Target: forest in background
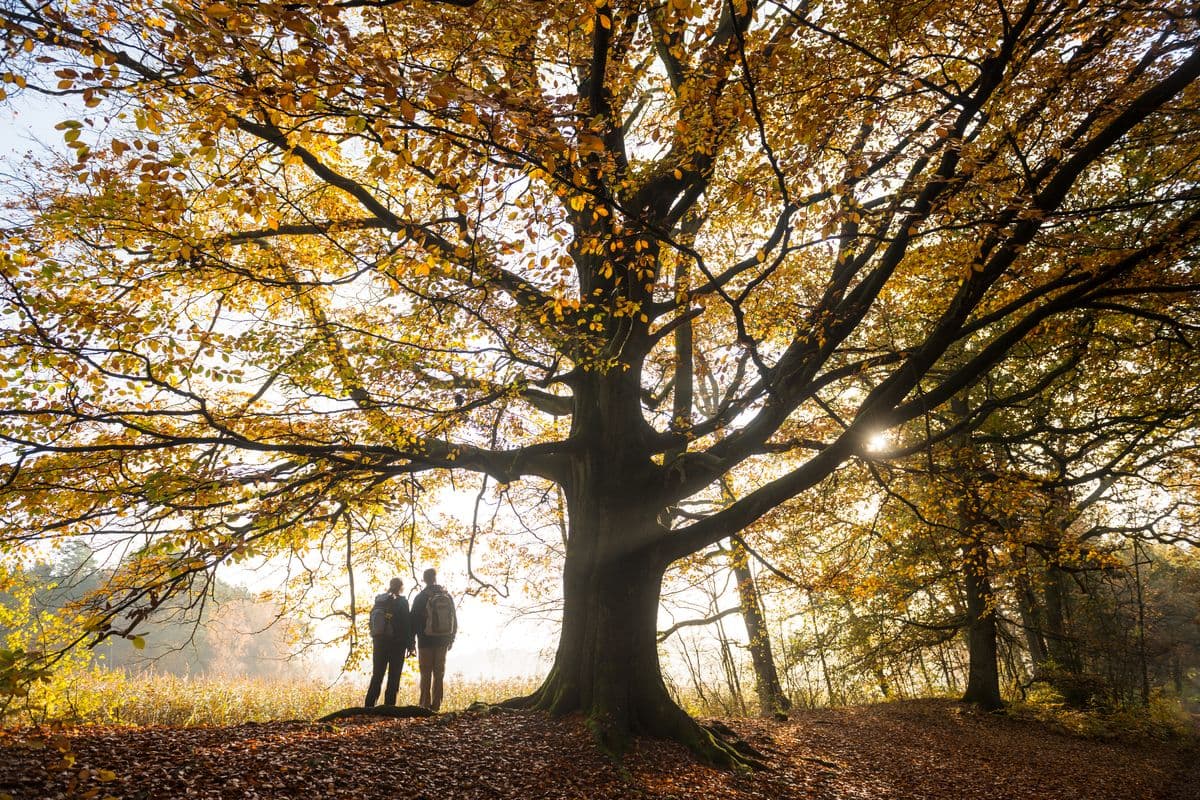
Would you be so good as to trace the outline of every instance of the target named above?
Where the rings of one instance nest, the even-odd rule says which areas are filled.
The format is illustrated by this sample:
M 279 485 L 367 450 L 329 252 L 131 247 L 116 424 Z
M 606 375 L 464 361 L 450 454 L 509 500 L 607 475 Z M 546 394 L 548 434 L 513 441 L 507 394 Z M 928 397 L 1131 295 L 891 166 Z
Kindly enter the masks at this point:
M 111 669 L 139 670 L 150 669 L 174 675 L 224 674 L 245 677 L 294 677 L 304 670 L 297 647 L 297 626 L 279 617 L 278 610 L 246 589 L 220 580 L 208 595 L 191 607 L 166 608 L 154 621 L 153 632 L 136 644 L 130 639 L 115 639 L 103 642 L 87 653 L 91 663 Z M 84 599 L 104 584 L 108 571 L 102 569 L 85 543 L 75 541 L 53 560 L 39 562 L 17 574 L 10 587 L 25 587 L 21 595 L 11 591 L 0 596 L 0 634 L 10 648 L 31 644 L 29 631 L 41 627 L 48 640 L 56 627 L 81 623 L 74 613 Z
M 664 593 L 660 638 L 667 682 L 682 706 L 699 716 L 770 716 L 781 711 L 928 697 L 960 697 L 966 686 L 970 658 L 961 574 L 953 571 L 954 552 L 934 530 L 917 526 L 912 507 L 876 496 L 878 504 L 856 499 L 846 520 L 815 509 L 796 514 L 791 524 L 828 544 L 819 564 L 790 561 L 786 546 L 749 552 L 736 542 L 706 554 L 683 568 Z M 1200 563 L 1190 547 L 1108 535 L 1064 564 L 1047 558 L 1048 550 L 1020 542 L 999 542 L 994 580 L 999 676 L 1005 699 L 1021 710 L 1065 722 L 1080 732 L 1186 733 L 1188 712 L 1200 711 Z M 362 679 L 335 681 L 329 658 L 314 671 L 312 632 L 257 593 L 219 580 L 202 605 L 167 610 L 145 627 L 140 649 L 131 639 L 112 639 L 70 657 L 32 695 L 6 698 L 8 721 L 224 722 L 317 716 L 358 702 Z M 77 618 L 70 611 L 106 578 L 85 545 L 75 541 L 58 559 L 10 576 L 10 586 L 24 585 L 26 593 L 0 598 L 0 640 L 7 649 L 36 647 L 38 634 L 51 638 Z M 451 688 L 448 703 L 499 702 L 520 689 L 515 682 L 473 680 Z M 845 508 L 851 489 L 840 482 L 830 484 L 828 505 Z M 501 606 L 497 614 L 553 614 L 553 608 Z M 352 664 L 358 659 L 341 644 L 320 646 Z M 545 594 L 553 594 L 552 578 L 543 576 Z M 760 632 L 753 644 L 745 632 L 753 626 Z

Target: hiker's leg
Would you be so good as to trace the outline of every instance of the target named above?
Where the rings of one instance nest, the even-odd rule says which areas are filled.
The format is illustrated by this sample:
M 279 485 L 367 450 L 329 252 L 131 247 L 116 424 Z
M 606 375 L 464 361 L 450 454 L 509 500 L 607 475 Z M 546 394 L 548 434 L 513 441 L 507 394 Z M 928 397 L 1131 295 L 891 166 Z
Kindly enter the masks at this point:
M 420 672 L 420 694 L 419 705 L 423 708 L 432 709 L 431 696 L 431 682 L 433 666 L 433 648 L 428 646 L 422 647 L 418 646 L 418 664 Z
M 372 654 L 372 674 L 364 704 L 368 708 L 374 706 L 379 696 L 385 670 L 387 669 L 388 655 L 387 649 L 382 643 L 374 642 Z
M 432 670 L 432 681 L 431 708 L 434 712 L 439 710 L 443 697 L 443 680 L 447 651 L 447 647 L 443 645 L 434 648 Z
M 384 696 L 384 705 L 395 706 L 404 660 L 404 654 L 402 650 L 389 652 L 387 681 Z

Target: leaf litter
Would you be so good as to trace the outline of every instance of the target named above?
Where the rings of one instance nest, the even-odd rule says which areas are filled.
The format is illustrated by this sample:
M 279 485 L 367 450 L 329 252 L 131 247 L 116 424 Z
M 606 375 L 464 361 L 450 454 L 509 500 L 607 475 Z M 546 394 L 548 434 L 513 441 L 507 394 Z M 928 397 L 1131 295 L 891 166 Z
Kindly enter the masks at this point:
M 512 711 L 465 712 L 420 719 L 352 718 L 331 723 L 292 721 L 218 727 L 73 727 L 54 732 L 12 730 L 0 732 L 0 794 L 17 800 L 209 798 L 259 800 L 289 798 L 405 798 L 409 800 L 638 800 L 895 799 L 1050 800 L 1058 798 L 1097 800 L 1200 800 L 1200 753 L 1194 741 L 1100 742 L 1062 733 L 1043 724 L 980 713 L 948 701 L 915 701 L 796 713 L 791 721 L 724 720 L 731 728 L 766 756 L 770 769 L 751 773 L 724 772 L 700 764 L 682 745 L 641 739 L 619 764 L 599 752 L 581 718 Z

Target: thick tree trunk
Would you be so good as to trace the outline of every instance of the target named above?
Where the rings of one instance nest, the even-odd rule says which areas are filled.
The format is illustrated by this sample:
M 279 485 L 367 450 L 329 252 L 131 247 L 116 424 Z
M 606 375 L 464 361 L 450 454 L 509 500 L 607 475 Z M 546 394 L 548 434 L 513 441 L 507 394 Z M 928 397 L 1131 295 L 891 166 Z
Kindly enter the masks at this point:
M 746 550 L 735 541 L 732 550 L 732 564 L 738 588 L 741 609 L 749 640 L 749 648 L 756 677 L 756 691 L 759 702 L 759 714 L 764 717 L 786 717 L 791 708 L 792 703 L 782 689 L 771 647 L 769 635 L 757 587 L 750 569 Z
M 616 559 L 606 563 L 582 562 L 568 550 L 564 589 L 565 601 L 563 624 L 554 666 L 544 683 L 532 696 L 511 704 L 544 710 L 554 714 L 581 712 L 603 750 L 617 756 L 626 751 L 634 734 L 681 741 L 707 761 L 721 767 L 744 767 L 748 758 L 733 745 L 714 736 L 684 712 L 671 698 L 661 677 L 656 638 L 659 594 L 662 569 L 639 560 Z
M 967 633 L 969 660 L 967 687 L 961 701 L 977 704 L 987 710 L 995 710 L 1003 707 L 999 684 L 997 632 L 993 592 L 988 575 L 987 548 L 977 542 L 968 548 L 964 555 L 964 584 L 968 614 Z
M 583 474 L 566 492 L 570 523 L 563 577 L 563 619 L 555 662 L 543 685 L 531 696 L 511 701 L 507 705 L 545 710 L 553 714 L 582 713 L 603 750 L 615 756 L 625 752 L 635 734 L 681 741 L 709 763 L 726 768 L 755 764 L 753 754 L 713 734 L 690 717 L 672 699 L 661 677 L 657 643 L 660 586 L 667 564 L 653 547 L 665 533 L 658 520 L 658 510 L 645 501 L 646 477 L 635 464 L 606 463 L 598 458 L 589 474 Z
M 980 463 L 980 454 L 968 432 L 957 437 L 955 465 L 961 487 L 957 510 L 957 526 L 962 538 L 963 584 L 966 603 L 968 659 L 967 684 L 961 701 L 976 704 L 989 711 L 1004 707 L 1000 693 L 995 598 L 989 575 L 990 546 L 987 537 L 992 528 L 982 513 Z M 960 419 L 967 419 L 966 399 L 960 396 L 951 401 L 952 414 Z
M 567 505 L 568 535 L 563 573 L 563 619 L 555 662 L 543 685 L 529 697 L 513 700 L 505 705 L 540 709 L 555 714 L 582 713 L 602 749 L 616 757 L 627 750 L 635 734 L 679 741 L 712 765 L 729 768 L 761 765 L 751 747 L 714 735 L 674 703 L 664 683 L 658 658 L 657 623 L 661 582 L 670 559 L 662 551 L 670 535 L 664 524 L 663 468 L 652 459 L 653 447 L 641 443 L 650 431 L 642 414 L 641 377 L 636 369 L 583 369 L 572 384 L 574 399 L 571 436 L 574 445 L 562 486 Z M 620 354 L 621 365 L 641 364 L 651 345 L 646 328 L 635 325 L 632 316 L 611 319 L 608 355 Z M 601 279 L 600 257 L 583 251 L 583 235 L 572 246 L 577 262 L 597 262 L 581 272 L 581 291 L 586 295 L 614 290 L 610 281 Z M 632 300 L 646 300 L 643 290 L 634 285 Z

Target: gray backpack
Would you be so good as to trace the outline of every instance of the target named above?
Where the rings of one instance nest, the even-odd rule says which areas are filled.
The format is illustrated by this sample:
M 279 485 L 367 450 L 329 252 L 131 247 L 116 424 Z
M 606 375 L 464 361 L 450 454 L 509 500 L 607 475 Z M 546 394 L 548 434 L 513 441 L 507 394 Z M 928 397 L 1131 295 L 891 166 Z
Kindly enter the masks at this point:
M 392 636 L 392 600 L 390 595 L 385 593 L 377 596 L 369 617 L 369 625 L 370 635 L 375 638 L 384 638 Z
M 452 597 L 442 588 L 431 592 L 427 600 L 425 614 L 424 634 L 428 636 L 453 636 L 456 632 L 456 618 L 455 605 Z

